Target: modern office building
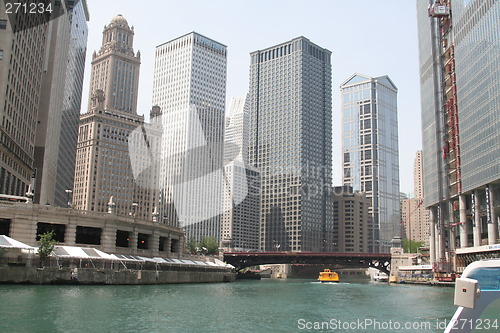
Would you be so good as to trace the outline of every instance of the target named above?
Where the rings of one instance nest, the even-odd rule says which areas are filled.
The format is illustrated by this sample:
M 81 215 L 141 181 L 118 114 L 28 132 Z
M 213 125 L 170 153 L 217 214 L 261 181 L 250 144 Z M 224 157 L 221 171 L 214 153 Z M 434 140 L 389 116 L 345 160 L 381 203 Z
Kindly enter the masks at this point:
M 424 187 L 424 205 L 430 209 L 430 253 L 435 273 L 451 273 L 455 254 L 459 257 L 462 251 L 472 251 L 469 247 L 480 257 L 484 246 L 498 244 L 498 221 L 500 201 L 500 167 L 498 162 L 500 154 L 498 123 L 500 116 L 500 83 L 498 79 L 500 70 L 499 37 L 499 2 L 492 0 L 481 1 L 445 0 L 441 1 L 417 1 L 417 11 L 421 84 Z
M 391 246 L 390 242 L 396 236 L 400 236 L 400 219 L 399 160 L 398 147 L 397 92 L 397 88 L 388 76 L 372 77 L 359 74 L 354 74 L 341 85 L 342 105 L 342 148 L 343 186 L 353 186 L 354 191 L 364 192 L 372 201 L 370 211 L 372 230 L 372 242 L 369 247 L 370 252 L 389 252 Z
M 78 136 L 79 119 L 81 106 L 84 72 L 87 46 L 88 30 L 87 22 L 89 17 L 86 0 L 76 2 L 69 12 L 71 28 L 70 29 L 70 40 L 67 46 L 68 50 L 68 61 L 67 66 L 62 109 L 59 148 L 57 160 L 57 172 L 55 180 L 55 185 L 54 204 L 57 206 L 64 206 L 68 204 L 68 193 L 71 194 L 73 189 L 77 140 Z
M 213 236 L 220 241 L 220 216 L 222 212 L 223 184 L 223 153 L 227 55 L 226 46 L 193 31 L 156 47 L 153 89 L 153 105 L 158 105 L 162 110 L 163 131 L 160 167 L 160 217 L 164 223 L 183 227 L 186 232 L 186 239 L 199 241 L 205 236 Z
M 403 198 L 401 204 L 401 213 L 402 225 L 405 231 L 404 238 L 414 241 L 421 242 L 427 245 L 429 241 L 430 232 L 429 231 L 429 213 L 424 204 L 422 181 L 422 151 L 417 151 L 414 163 L 414 196 L 411 198 Z
M 299 37 L 289 41 L 251 53 L 249 96 L 250 127 L 249 164 L 261 171 L 260 248 L 266 251 L 304 251 L 327 252 L 333 251 L 333 224 L 330 195 L 331 189 L 331 125 L 332 110 L 331 101 L 331 52 L 313 43 L 305 37 Z
M 243 96 L 245 97 L 232 98 L 230 106 L 229 114 L 226 118 L 226 122 L 224 136 L 224 161 L 228 162 L 237 159 L 246 163 L 248 160 L 248 150 L 250 123 L 248 108 L 248 95 Z
M 224 137 L 224 186 L 228 190 L 224 191 L 222 204 L 223 210 L 221 217 L 221 245 L 223 249 L 242 251 L 259 250 L 260 214 L 260 174 L 259 170 L 247 164 L 248 157 L 249 124 L 248 102 L 247 95 L 240 98 L 232 98 L 228 118 L 227 116 Z
M 34 167 L 36 171 L 36 176 L 34 194 L 34 203 L 67 206 L 67 191 L 72 189 L 72 179 L 74 175 L 74 164 L 76 145 L 76 135 L 78 128 L 78 124 L 63 123 L 63 119 L 67 120 L 68 112 L 72 112 L 74 118 L 78 119 L 80 111 L 88 27 L 87 29 L 88 11 L 86 1 L 61 3 L 61 8 L 66 13 L 49 21 L 46 57 L 42 79 L 40 105 L 39 103 L 35 143 Z M 72 138 L 61 136 L 68 132 L 72 132 Z M 60 157 L 69 162 L 64 164 L 60 163 Z M 58 181 L 63 179 L 71 182 L 64 184 Z M 54 202 L 57 196 L 58 202 Z
M 136 128 L 144 129 L 144 117 L 136 114 L 139 64 L 139 52 L 135 56 L 132 46 L 132 38 L 134 33 L 123 16 L 118 15 L 103 30 L 103 43 L 99 53 L 94 53 L 92 65 L 90 100 L 88 112 L 81 115 L 78 136 L 73 196 L 74 208 L 87 211 L 106 212 L 112 206 L 116 214 L 132 216 L 147 220 L 152 220 L 157 196 L 154 183 L 157 176 L 152 176 L 150 185 L 146 186 L 137 182 L 134 176 L 131 161 L 141 159 L 130 155 L 129 142 L 133 139 L 138 143 L 140 138 L 133 138 L 137 133 Z M 148 136 L 149 144 L 152 150 L 159 145 L 159 137 Z M 148 153 L 146 149 L 142 152 L 146 157 Z
M 222 248 L 232 251 L 255 251 L 259 250 L 260 214 L 260 173 L 258 169 L 244 164 L 242 160 L 237 159 L 224 164 L 224 185 L 228 190 L 224 196 L 222 202 L 223 212 L 221 216 L 221 244 Z
M 333 207 L 333 218 L 335 225 L 335 234 L 334 243 L 335 251 L 343 253 L 345 252 L 368 253 L 369 242 L 371 235 L 369 208 L 371 205 L 371 199 L 366 196 L 366 194 L 359 192 L 354 192 L 352 187 L 348 186 L 334 187 L 332 195 Z
M 1 120 L 0 133 L 0 193 L 21 196 L 26 194 L 29 184 L 34 190 L 34 173 L 35 135 L 37 127 L 38 113 L 41 97 L 41 90 L 48 36 L 48 23 L 42 15 L 25 15 L 20 12 L 16 14 L 7 14 L 4 1 L 0 5 L 0 116 Z

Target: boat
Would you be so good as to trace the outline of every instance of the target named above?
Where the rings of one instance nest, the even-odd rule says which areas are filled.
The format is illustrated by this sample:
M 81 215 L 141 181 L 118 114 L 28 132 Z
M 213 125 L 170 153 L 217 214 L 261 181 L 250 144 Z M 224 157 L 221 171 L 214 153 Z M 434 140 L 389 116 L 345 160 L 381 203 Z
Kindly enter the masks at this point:
M 339 282 L 339 277 L 337 273 L 335 272 L 333 272 L 329 269 L 325 269 L 324 271 L 319 273 L 319 275 L 318 280 L 321 282 Z
M 387 274 L 383 272 L 377 271 L 373 277 L 373 280 L 379 282 L 388 282 L 389 280 L 389 278 Z
M 500 306 L 498 301 L 500 298 L 500 285 L 498 277 L 500 276 L 500 259 L 495 258 L 493 259 L 485 259 L 473 262 L 468 265 L 463 272 L 460 278 L 456 278 L 455 282 L 454 305 L 458 306 L 453 317 L 449 320 L 445 320 L 444 323 L 448 323 L 444 333 L 467 333 L 472 331 L 476 332 L 481 328 L 477 325 L 488 317 L 487 313 L 494 314 L 498 314 Z M 491 316 L 492 330 L 488 327 L 485 331 L 498 331 L 498 316 Z M 475 323 L 468 325 L 458 325 L 455 323 Z

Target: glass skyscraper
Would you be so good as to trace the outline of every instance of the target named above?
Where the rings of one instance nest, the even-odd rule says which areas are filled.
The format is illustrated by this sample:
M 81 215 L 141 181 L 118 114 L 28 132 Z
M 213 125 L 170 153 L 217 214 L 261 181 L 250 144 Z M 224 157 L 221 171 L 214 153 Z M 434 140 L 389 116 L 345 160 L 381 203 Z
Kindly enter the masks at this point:
M 54 204 L 58 206 L 66 206 L 68 199 L 66 190 L 73 190 L 76 152 L 80 111 L 81 106 L 83 82 L 87 44 L 88 30 L 87 23 L 89 16 L 86 1 L 79 1 L 69 10 L 71 28 L 69 45 L 68 46 L 68 61 L 64 91 L 64 96 L 61 121 L 60 138 L 57 163 L 57 171 L 55 183 L 55 189 Z
M 390 248 L 390 242 L 394 236 L 401 236 L 400 229 L 399 155 L 398 150 L 397 93 L 397 88 L 387 75 L 374 78 L 359 74 L 354 74 L 341 85 L 342 105 L 342 149 L 343 185 L 352 186 L 355 191 L 364 192 L 371 201 L 369 212 L 371 219 L 370 252 L 388 252 Z
M 332 115 L 331 96 L 331 52 L 315 44 L 302 36 L 284 43 L 251 53 L 249 96 L 251 124 L 249 150 L 249 163 L 261 171 L 260 249 L 268 251 L 320 251 L 331 252 L 334 246 L 333 235 L 333 221 L 329 194 L 331 190 L 331 119 Z
M 500 55 L 498 51 L 500 45 L 499 34 L 500 4 L 494 0 L 445 0 L 438 3 L 434 1 L 417 1 L 417 10 L 421 87 L 423 152 L 424 204 L 430 211 L 430 254 L 435 273 L 450 273 L 450 264 L 455 261 L 453 257 L 465 248 L 472 246 L 479 252 L 480 246 L 498 244 L 498 221 L 500 202 L 500 166 L 498 162 L 500 155 L 500 133 L 498 126 L 500 115 Z

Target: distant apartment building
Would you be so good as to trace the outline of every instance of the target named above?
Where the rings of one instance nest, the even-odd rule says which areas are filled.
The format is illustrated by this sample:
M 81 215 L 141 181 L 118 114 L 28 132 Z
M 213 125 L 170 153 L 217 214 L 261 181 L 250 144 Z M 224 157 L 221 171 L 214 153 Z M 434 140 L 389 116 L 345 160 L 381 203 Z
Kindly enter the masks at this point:
M 249 164 L 257 168 L 261 173 L 260 218 L 260 249 L 267 251 L 300 251 L 333 252 L 333 220 L 329 196 L 331 189 L 331 119 L 332 115 L 331 96 L 331 52 L 313 43 L 305 37 L 298 37 L 286 42 L 260 50 L 251 53 L 249 96 L 250 127 Z
M 395 236 L 400 236 L 400 201 L 399 178 L 398 128 L 397 111 L 397 88 L 388 76 L 372 77 L 359 74 L 354 74 L 341 85 L 342 107 L 342 149 L 343 185 L 353 187 L 354 191 L 364 192 L 371 201 L 369 212 L 371 217 L 372 233 L 372 242 L 369 247 L 369 252 L 389 252 L 391 241 Z
M 160 197 L 159 218 L 165 223 L 184 228 L 187 240 L 199 241 L 206 236 L 212 236 L 220 241 L 220 215 L 222 211 L 223 171 L 223 157 L 227 54 L 226 46 L 195 32 L 191 32 L 156 47 L 153 89 L 153 104 L 159 106 L 163 112 L 161 120 L 164 133 L 161 144 L 160 179 Z
M 35 172 L 34 166 L 35 144 L 35 135 L 37 128 L 38 114 L 41 98 L 45 58 L 49 36 L 48 23 L 41 15 L 25 15 L 20 12 L 16 14 L 6 14 L 5 2 L 1 1 L 0 6 L 0 116 L 1 120 L 0 135 L 0 193 L 13 195 L 24 196 L 31 184 L 34 190 Z
M 67 193 L 73 189 L 72 182 L 74 175 L 74 166 L 76 147 L 76 137 L 78 129 L 78 117 L 80 113 L 83 79 L 88 30 L 87 23 L 89 16 L 86 0 L 76 2 L 64 2 L 60 5 L 64 8 L 65 14 L 49 21 L 49 31 L 46 56 L 42 78 L 42 88 L 38 114 L 35 142 L 35 151 L 34 166 L 36 170 L 36 178 L 34 192 L 34 202 L 38 203 L 62 206 L 66 207 L 68 198 Z M 73 122 L 68 122 L 69 118 L 73 118 Z
M 404 238 L 414 241 L 416 241 L 428 244 L 430 235 L 429 226 L 429 212 L 423 203 L 424 201 L 422 183 L 422 151 L 417 151 L 414 163 L 414 198 L 406 198 L 402 200 L 401 207 L 401 218 L 405 233 Z
M 422 117 L 424 205 L 430 210 L 430 255 L 436 272 L 448 272 L 455 255 L 460 255 L 463 251 L 481 253 L 482 246 L 498 244 L 498 219 L 500 211 L 500 167 L 498 162 L 500 154 L 498 123 L 500 116 L 500 59 L 499 20 L 500 4 L 493 0 L 480 1 L 444 0 L 439 2 L 431 1 L 417 1 Z
M 137 99 L 140 61 L 140 54 L 133 51 L 133 30 L 123 16 L 118 15 L 104 28 L 102 46 L 99 52 L 93 54 L 91 80 L 90 101 L 88 111 L 80 116 L 73 195 L 74 208 L 87 211 L 107 212 L 111 205 L 115 214 L 134 216 L 151 221 L 157 200 L 155 186 L 144 186 L 136 181 L 133 174 L 129 149 L 129 139 L 136 128 L 146 126 L 143 116 L 137 115 Z M 151 138 L 151 146 L 155 147 L 160 143 Z M 152 171 L 151 183 L 155 182 L 157 178 Z
M 352 187 L 348 186 L 333 187 L 332 199 L 333 203 L 333 217 L 336 227 L 334 242 L 334 248 L 336 252 L 345 252 L 368 253 L 370 233 L 371 230 L 370 225 L 369 207 L 371 206 L 371 201 L 364 193 L 354 192 Z

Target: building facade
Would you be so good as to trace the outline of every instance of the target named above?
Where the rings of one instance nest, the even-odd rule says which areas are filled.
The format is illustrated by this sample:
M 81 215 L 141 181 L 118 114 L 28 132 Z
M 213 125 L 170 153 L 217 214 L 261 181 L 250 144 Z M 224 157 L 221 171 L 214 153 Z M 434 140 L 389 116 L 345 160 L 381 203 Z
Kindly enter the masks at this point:
M 181 229 L 161 224 L 154 224 L 147 220 L 143 220 L 132 217 L 119 216 L 112 211 L 108 213 L 88 212 L 51 206 L 21 203 L 0 203 L 0 229 L 4 234 L 30 245 L 35 246 L 39 245 L 39 235 L 49 231 L 54 231 L 54 238 L 58 243 L 58 245 L 92 247 L 109 253 L 131 255 L 136 255 L 152 257 L 157 256 L 179 258 L 185 253 L 185 242 L 183 233 Z
M 140 65 L 140 51 L 134 53 L 133 47 L 134 27 L 129 27 L 127 20 L 119 13 L 108 25 L 104 27 L 101 49 L 97 52 L 93 52 L 90 85 L 89 106 L 91 102 L 93 92 L 99 89 L 104 92 L 104 109 L 116 113 L 137 114 L 137 107 L 138 89 Z
M 241 160 L 236 159 L 224 165 L 224 185 L 228 188 L 222 202 L 223 212 L 221 216 L 221 244 L 222 248 L 232 251 L 256 251 L 259 249 L 260 213 L 260 173 L 258 169 L 244 164 Z
M 500 168 L 498 162 L 500 151 L 498 128 L 500 84 L 497 79 L 500 71 L 499 40 L 499 3 L 493 0 L 481 1 L 452 0 L 437 2 L 417 2 L 417 12 L 421 85 L 424 186 L 424 205 L 430 209 L 430 254 L 435 272 L 449 273 L 457 249 L 498 244 L 498 229 Z
M 250 127 L 249 164 L 261 171 L 260 222 L 261 229 L 260 249 L 267 251 L 304 251 L 327 252 L 333 251 L 333 226 L 331 202 L 328 198 L 331 190 L 331 119 L 332 115 L 331 96 L 331 52 L 315 44 L 302 36 L 284 43 L 251 53 L 249 96 Z
M 404 235 L 407 239 L 428 245 L 430 233 L 429 230 L 429 212 L 423 203 L 424 201 L 423 195 L 422 166 L 422 151 L 417 151 L 414 163 L 414 198 L 406 198 L 402 199 L 401 208 L 401 213 L 402 225 L 404 228 Z
M 229 116 L 226 117 L 226 121 L 224 135 L 224 161 L 227 162 L 237 159 L 246 163 L 248 160 L 248 153 L 250 117 L 248 110 L 248 95 L 243 96 L 245 97 L 232 98 L 230 106 Z
M 354 191 L 364 192 L 372 201 L 370 211 L 373 243 L 370 244 L 369 252 L 388 252 L 391 246 L 390 241 L 396 236 L 400 236 L 400 202 L 399 179 L 398 129 L 397 112 L 397 88 L 387 75 L 374 78 L 359 74 L 354 74 L 341 85 L 342 107 L 342 147 L 343 185 L 353 187 Z
M 62 109 L 59 148 L 57 160 L 57 172 L 55 180 L 55 185 L 54 204 L 57 206 L 64 206 L 68 205 L 68 190 L 73 190 L 73 186 L 75 167 L 76 149 L 77 143 L 80 111 L 81 107 L 83 83 L 86 56 L 88 32 L 87 22 L 89 17 L 86 1 L 77 1 L 70 11 L 70 22 L 71 26 L 68 50 L 68 62 L 64 90 L 64 96 Z
M 138 160 L 137 156 L 131 156 L 131 151 L 129 143 L 133 140 L 140 141 L 133 137 L 144 128 L 144 117 L 136 114 L 136 105 L 139 59 L 139 55 L 135 56 L 132 47 L 133 31 L 123 17 L 119 14 L 103 30 L 103 44 L 99 53 L 94 53 L 92 65 L 90 102 L 88 112 L 80 116 L 74 182 L 74 188 L 72 194 L 73 207 L 80 210 L 107 212 L 110 206 L 114 207 L 117 215 L 132 216 L 152 221 L 157 201 L 157 193 L 154 183 L 158 177 L 150 170 L 152 176 L 150 180 L 153 184 L 141 184 L 136 179 L 131 161 Z M 159 138 L 151 135 L 148 139 L 152 149 L 157 147 Z M 145 157 L 150 152 L 144 151 Z M 113 93 L 118 89 L 120 94 Z M 106 99 L 112 97 L 112 102 Z
M 74 176 L 74 163 L 76 144 L 76 135 L 78 124 L 63 123 L 63 119 L 67 120 L 68 107 L 72 108 L 73 117 L 78 117 L 80 110 L 88 27 L 87 29 L 88 11 L 86 1 L 66 2 L 60 6 L 65 13 L 49 21 L 49 31 L 46 56 L 42 78 L 42 88 L 38 114 L 35 142 L 35 150 L 34 167 L 36 171 L 36 176 L 34 194 L 34 202 L 38 203 L 63 206 L 67 205 L 67 195 L 65 191 L 72 188 L 71 183 L 61 189 L 57 181 L 62 178 L 71 180 Z M 70 161 L 69 168 L 65 169 L 63 164 L 59 170 L 59 158 L 62 152 L 66 153 L 63 158 Z M 73 133 L 72 139 L 61 136 L 69 131 Z M 55 200 L 56 196 L 59 200 L 56 204 Z M 78 67 L 78 71 L 73 70 Z
M 334 187 L 332 195 L 333 207 L 333 218 L 336 228 L 334 245 L 336 252 L 345 252 L 368 253 L 369 247 L 369 241 L 371 234 L 369 208 L 371 205 L 371 200 L 363 193 L 353 191 L 352 187 L 348 186 Z
M 226 123 L 224 135 L 224 185 L 227 190 L 224 193 L 222 202 L 223 212 L 221 216 L 221 247 L 230 251 L 255 251 L 259 249 L 260 215 L 260 174 L 259 170 L 248 165 L 249 119 L 247 95 L 240 98 L 232 98 L 230 108 L 229 115 L 226 119 Z
M 41 93 L 42 76 L 48 37 L 48 23 L 42 15 L 25 15 L 20 12 L 16 14 L 7 14 L 4 1 L 0 5 L 0 116 L 1 120 L 0 135 L 0 193 L 24 196 L 31 184 L 34 191 L 35 172 L 34 167 L 35 137 Z
M 162 120 L 163 130 L 160 167 L 160 218 L 166 223 L 184 228 L 188 240 L 200 241 L 204 236 L 211 236 L 220 241 L 220 214 L 222 213 L 224 124 L 227 57 L 226 46 L 193 31 L 156 47 L 153 89 L 153 103 L 162 109 Z

